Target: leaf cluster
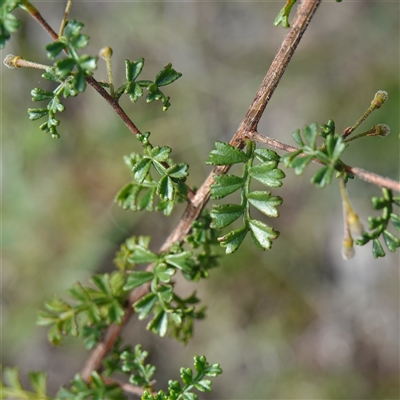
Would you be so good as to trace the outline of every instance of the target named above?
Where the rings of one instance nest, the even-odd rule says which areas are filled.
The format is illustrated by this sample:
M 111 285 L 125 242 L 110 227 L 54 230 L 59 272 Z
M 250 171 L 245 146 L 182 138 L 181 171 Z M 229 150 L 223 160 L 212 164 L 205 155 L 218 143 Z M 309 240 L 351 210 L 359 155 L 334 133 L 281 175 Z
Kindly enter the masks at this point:
M 0 3 L 0 49 L 3 49 L 5 47 L 6 41 L 10 39 L 12 33 L 16 32 L 20 27 L 21 23 L 15 16 L 10 13 L 21 4 L 21 0 L 1 0 Z
M 95 287 L 82 286 L 79 282 L 75 283 L 67 292 L 75 302 L 71 304 L 54 295 L 52 299 L 44 304 L 45 309 L 39 311 L 37 321 L 38 325 L 52 325 L 48 332 L 48 338 L 50 342 L 57 345 L 61 344 L 63 336 L 76 336 L 80 335 L 85 338 L 85 342 L 89 348 L 93 346 L 100 337 L 100 333 L 102 328 L 113 323 L 120 324 L 124 313 L 123 306 L 126 300 L 128 293 L 124 288 L 126 277 L 124 273 L 120 271 L 115 271 L 110 274 L 99 274 L 92 277 L 91 280 Z
M 65 107 L 61 101 L 61 95 L 65 98 L 74 97 L 83 92 L 86 88 L 86 77 L 91 76 L 97 67 L 97 57 L 86 55 L 79 56 L 77 50 L 83 48 L 88 44 L 89 36 L 80 33 L 83 24 L 74 20 L 72 20 L 67 23 L 62 36 L 56 41 L 46 46 L 47 54 L 50 59 L 55 59 L 63 50 L 67 53 L 66 57 L 62 58 L 55 62 L 53 67 L 49 67 L 42 76 L 45 79 L 59 84 L 52 92 L 38 88 L 31 90 L 32 101 L 48 101 L 47 107 L 28 109 L 29 117 L 30 120 L 37 120 L 47 116 L 47 121 L 40 125 L 40 129 L 46 133 L 50 132 L 53 138 L 60 138 L 56 127 L 60 124 L 60 120 L 56 118 L 56 113 L 65 111 Z
M 69 388 L 62 387 L 58 393 L 55 400 L 117 400 L 121 400 L 126 398 L 121 389 L 117 384 L 106 384 L 100 375 L 96 371 L 92 371 L 89 382 L 87 382 L 78 374 L 76 374 Z
M 213 219 L 211 227 L 218 229 L 225 228 L 242 216 L 243 226 L 230 232 L 223 236 L 218 238 L 222 246 L 226 248 L 226 254 L 232 253 L 238 249 L 249 231 L 254 242 L 260 250 L 271 249 L 272 241 L 278 237 L 279 233 L 263 222 L 252 218 L 250 212 L 250 204 L 268 217 L 279 217 L 277 208 L 282 202 L 282 198 L 278 196 L 272 196 L 270 191 L 250 191 L 250 185 L 253 178 L 266 186 L 276 188 L 282 185 L 281 179 L 285 177 L 284 172 L 278 168 L 280 157 L 276 152 L 266 149 L 256 149 L 254 142 L 246 140 L 246 152 L 227 143 L 216 142 L 216 148 L 210 152 L 209 158 L 206 163 L 214 165 L 230 165 L 242 163 L 243 167 L 242 176 L 228 174 L 222 175 L 215 175 L 214 182 L 211 186 L 211 199 L 221 199 L 239 190 L 241 194 L 241 204 L 230 204 L 214 205 L 210 215 Z M 259 160 L 259 164 L 254 164 L 255 160 Z
M 173 69 L 171 63 L 168 63 L 155 77 L 154 81 L 148 80 L 137 80 L 143 69 L 144 65 L 144 59 L 142 57 L 137 61 L 131 61 L 127 60 L 125 61 L 126 71 L 126 82 L 117 89 L 114 96 L 118 99 L 124 94 L 128 94 L 131 101 L 136 102 L 143 94 L 143 88 L 147 89 L 148 93 L 145 100 L 149 103 L 158 100 L 162 101 L 163 106 L 163 111 L 166 111 L 170 106 L 170 97 L 165 96 L 160 87 L 169 85 L 182 76 L 182 74 Z
M 139 135 L 138 139 L 143 143 L 143 156 L 135 153 L 125 157 L 125 162 L 132 172 L 133 177 L 133 181 L 122 188 L 117 195 L 115 200 L 122 208 L 137 211 L 143 210 L 152 211 L 162 211 L 166 215 L 170 215 L 176 203 L 185 199 L 188 193 L 188 189 L 185 183 L 188 173 L 188 165 L 184 163 L 175 164 L 169 156 L 171 152 L 171 148 L 166 146 L 157 146 L 153 147 L 148 140 L 150 133 L 148 132 Z M 159 180 L 155 180 L 152 175 L 152 171 L 156 172 L 160 176 Z
M 281 161 L 288 167 L 294 168 L 296 175 L 302 174 L 308 164 L 310 164 L 314 159 L 325 165 L 315 173 L 311 180 L 316 186 L 322 188 L 330 184 L 335 171 L 344 173 L 343 165 L 340 158 L 346 146 L 341 136 L 335 132 L 335 126 L 334 121 L 329 120 L 327 124 L 319 126 L 315 123 L 303 128 L 303 138 L 299 129 L 292 133 L 293 138 L 300 148 L 296 151 L 283 155 Z M 318 137 L 324 139 L 321 145 L 317 144 Z
M 169 332 L 172 336 L 185 342 L 192 336 L 194 319 L 204 318 L 204 307 L 196 311 L 195 306 L 199 301 L 194 293 L 186 298 L 179 297 L 174 291 L 172 279 L 178 269 L 186 279 L 193 281 L 208 276 L 206 266 L 199 262 L 192 252 L 184 250 L 179 244 L 172 246 L 169 252 L 157 254 L 148 249 L 151 238 L 142 236 L 138 238 L 134 237 L 127 240 L 117 255 L 115 262 L 118 267 L 128 273 L 123 289 L 129 291 L 148 283 L 151 292 L 141 298 L 133 305 L 139 319 L 146 319 L 152 312 L 153 315 L 146 328 L 163 337 Z M 153 264 L 152 270 L 133 270 L 139 264 Z
M 47 375 L 42 372 L 29 372 L 28 378 L 32 391 L 25 390 L 22 385 L 19 376 L 19 372 L 18 368 L 4 368 L 4 377 L 8 385 L 4 384 L 2 379 L 0 379 L 0 399 L 15 399 L 38 400 L 51 400 L 52 398 L 46 395 L 47 389 Z
M 152 383 L 152 378 L 156 370 L 156 367 L 150 364 L 145 364 L 145 360 L 148 356 L 148 352 L 142 350 L 142 346 L 139 344 L 137 344 L 132 352 L 129 348 L 120 354 L 120 360 L 122 361 L 121 370 L 125 373 L 131 374 L 129 380 L 129 382 L 133 385 L 151 389 Z
M 214 377 L 222 373 L 222 370 L 219 364 L 209 364 L 207 361 L 205 356 L 194 356 L 194 371 L 190 368 L 181 368 L 180 371 L 181 378 L 183 385 L 178 381 L 174 381 L 170 380 L 168 383 L 168 390 L 166 393 L 161 390 L 155 395 L 151 394 L 149 391 L 145 391 L 144 395 L 142 396 L 142 400 L 198 400 L 198 395 L 192 391 L 196 389 L 201 392 L 211 392 L 211 381 L 203 378 L 208 377 Z
M 368 219 L 369 227 L 372 231 L 370 232 L 363 232 L 361 239 L 355 240 L 356 244 L 362 246 L 371 241 L 372 239 L 372 251 L 374 258 L 383 257 L 385 256 L 385 252 L 379 238 L 382 238 L 390 252 L 395 252 L 396 248 L 400 247 L 400 238 L 391 233 L 388 229 L 390 221 L 399 233 L 400 231 L 400 216 L 394 212 L 393 205 L 400 206 L 400 197 L 394 197 L 391 190 L 384 188 L 382 190 L 383 194 L 382 197 L 373 197 L 372 200 L 373 208 L 376 210 L 382 210 L 381 216 L 375 217 L 370 216 Z

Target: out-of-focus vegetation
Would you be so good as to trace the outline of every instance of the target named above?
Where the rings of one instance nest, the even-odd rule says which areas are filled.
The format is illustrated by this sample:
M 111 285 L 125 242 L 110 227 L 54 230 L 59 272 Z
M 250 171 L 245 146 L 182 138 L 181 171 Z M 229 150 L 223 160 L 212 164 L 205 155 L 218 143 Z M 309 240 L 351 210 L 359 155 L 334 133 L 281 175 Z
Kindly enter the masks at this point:
M 342 218 L 339 191 L 335 184 L 321 191 L 308 182 L 315 170 L 313 166 L 300 178 L 290 170 L 278 194 L 285 199 L 275 226 L 282 233 L 270 252 L 260 252 L 251 245 L 224 259 L 222 267 L 211 272 L 211 278 L 199 286 L 199 297 L 208 297 L 208 318 L 196 325 L 195 338 L 185 348 L 169 339 L 161 339 L 145 331 L 143 322 L 133 321 L 124 332 L 127 341 L 143 343 L 158 368 L 156 378 L 160 387 L 197 352 L 222 365 L 225 373 L 214 382 L 212 399 L 395 399 L 399 397 L 399 300 L 398 255 L 389 253 L 384 259 L 373 260 L 370 248 L 357 248 L 356 258 L 347 262 L 341 259 Z M 122 210 L 112 203 L 116 193 L 130 178 L 122 159 L 139 145 L 111 109 L 91 88 L 83 95 L 65 102 L 67 109 L 61 116 L 61 140 L 54 140 L 40 132 L 37 124 L 21 117 L 29 106 L 32 81 L 46 86 L 37 70 L 6 70 L 2 69 L 3 197 L 3 364 L 21 366 L 22 374 L 31 369 L 48 371 L 54 389 L 69 380 L 87 357 L 77 341 L 69 340 L 64 348 L 55 349 L 46 342 L 45 328 L 34 327 L 36 309 L 54 293 L 60 294 L 76 280 L 86 281 L 92 272 L 111 270 L 113 256 L 120 243 L 130 234 L 152 234 L 154 249 L 162 242 L 181 214 L 178 208 L 169 219 L 160 214 L 136 214 Z M 167 91 L 173 106 L 164 114 L 158 104 L 147 105 L 142 98 L 136 106 L 123 99 L 122 104 L 140 130 L 151 131 L 154 143 L 172 146 L 175 160 L 190 163 L 189 184 L 199 186 L 211 168 L 203 163 L 216 140 L 229 140 L 244 115 L 286 32 L 272 25 L 281 3 L 253 2 L 112 2 L 75 2 L 70 17 L 83 21 L 92 39 L 87 51 L 94 55 L 104 45 L 112 46 L 114 79 L 122 83 L 125 59 L 145 58 L 149 80 L 169 61 L 184 76 Z M 344 162 L 398 179 L 399 85 L 399 19 L 397 3 L 345 2 L 340 4 L 323 2 L 279 86 L 259 126 L 259 132 L 292 144 L 291 132 L 314 121 L 324 123 L 332 117 L 340 130 L 353 124 L 364 111 L 379 88 L 389 93 L 388 103 L 369 118 L 363 127 L 385 122 L 393 133 L 386 138 L 367 138 L 356 143 L 346 152 Z M 46 64 L 46 54 L 37 47 L 51 41 L 36 23 L 18 11 L 24 27 L 11 40 L 2 56 L 11 53 Z M 356 179 L 347 186 L 355 208 L 364 219 L 371 214 L 370 196 L 381 194 L 379 189 Z M 65 2 L 38 3 L 45 18 L 57 29 Z M 95 78 L 106 79 L 105 66 L 101 64 Z M 184 281 L 179 283 L 183 294 L 192 290 Z

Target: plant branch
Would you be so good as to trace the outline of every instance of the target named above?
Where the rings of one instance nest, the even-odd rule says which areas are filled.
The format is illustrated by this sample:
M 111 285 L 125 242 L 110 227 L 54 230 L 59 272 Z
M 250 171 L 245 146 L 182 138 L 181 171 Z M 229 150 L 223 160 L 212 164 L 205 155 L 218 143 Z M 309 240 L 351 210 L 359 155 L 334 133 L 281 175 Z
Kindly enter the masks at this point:
M 230 142 L 231 145 L 241 148 L 244 146 L 244 140 L 250 132 L 256 130 L 259 121 L 268 103 L 292 57 L 313 15 L 320 4 L 320 0 L 303 0 L 299 7 L 291 27 L 258 90 L 255 97 L 244 118 Z M 229 170 L 229 166 L 219 166 L 214 168 L 192 199 L 177 225 L 161 247 L 159 252 L 166 251 L 174 242 L 181 242 L 190 230 L 193 223 L 198 217 L 210 198 L 210 188 L 215 174 L 223 174 Z M 102 360 L 111 349 L 124 326 L 133 312 L 132 305 L 149 291 L 149 285 L 145 285 L 132 291 L 129 298 L 129 303 L 125 310 L 125 315 L 121 325 L 111 325 L 107 330 L 103 339 L 92 352 L 81 372 L 83 379 L 88 380 L 91 372 L 100 368 Z M 153 266 L 151 265 L 146 269 L 151 270 Z
M 133 122 L 128 116 L 118 103 L 118 101 L 111 96 L 99 83 L 97 80 L 92 77 L 86 77 L 87 83 L 93 87 L 106 101 L 114 110 L 122 120 L 130 131 L 135 135 L 139 134 L 141 132 L 139 130 Z M 37 20 L 40 25 L 45 29 L 54 40 L 58 40 L 59 36 L 48 24 L 44 19 L 39 12 L 30 2 L 26 1 L 23 6 L 29 13 L 33 18 Z
M 354 167 L 344 164 L 343 164 L 346 171 L 363 180 L 376 185 L 380 187 L 383 187 L 400 192 L 400 183 L 396 181 L 386 177 L 384 177 L 375 173 L 364 170 L 360 168 Z M 253 131 L 248 134 L 249 138 L 257 142 L 263 143 L 267 145 L 276 149 L 282 150 L 286 152 L 294 152 L 299 150 L 297 147 L 291 146 L 279 141 L 260 134 L 256 131 Z M 316 163 L 323 164 L 320 160 L 314 159 L 313 161 Z

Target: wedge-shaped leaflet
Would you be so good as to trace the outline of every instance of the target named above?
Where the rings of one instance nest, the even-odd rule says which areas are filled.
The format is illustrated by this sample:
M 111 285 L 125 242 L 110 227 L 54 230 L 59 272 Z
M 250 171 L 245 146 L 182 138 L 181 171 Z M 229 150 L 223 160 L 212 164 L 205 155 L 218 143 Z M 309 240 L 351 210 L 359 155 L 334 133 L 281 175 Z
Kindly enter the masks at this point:
M 143 297 L 134 304 L 134 309 L 137 314 L 138 312 L 138 316 L 139 320 L 142 320 L 146 318 L 150 313 L 155 305 L 157 301 L 157 295 L 154 293 L 149 293 Z
M 278 162 L 280 161 L 280 157 L 275 151 L 263 148 L 261 148 L 255 150 L 254 153 L 258 159 L 262 162 L 270 161 L 274 161 Z
M 215 144 L 216 149 L 212 150 L 209 155 L 209 159 L 206 162 L 206 164 L 219 165 L 230 165 L 238 163 L 243 163 L 249 160 L 248 155 L 238 148 L 234 147 L 227 143 L 217 141 Z
M 211 186 L 211 198 L 216 199 L 220 199 L 234 192 L 243 187 L 244 183 L 244 178 L 233 175 L 214 175 L 214 182 Z
M 124 290 L 131 290 L 136 287 L 143 285 L 143 284 L 152 280 L 154 276 L 154 272 L 144 271 L 132 271 L 128 276 L 126 283 L 124 287 Z
M 277 162 L 273 161 L 262 163 L 251 167 L 249 170 L 249 173 L 251 177 L 259 181 L 265 185 L 271 187 L 279 187 L 283 185 L 281 181 L 285 176 L 284 172 L 277 168 Z
M 126 74 L 126 78 L 128 82 L 132 82 L 136 80 L 142 71 L 144 64 L 144 60 L 145 59 L 141 58 L 137 61 L 130 61 L 127 59 L 125 60 Z
M 182 74 L 173 69 L 171 63 L 169 63 L 158 73 L 155 79 L 155 84 L 158 86 L 163 86 L 171 84 L 173 82 L 178 79 L 182 76 Z
M 279 217 L 279 212 L 276 207 L 282 204 L 283 200 L 280 196 L 271 196 L 271 192 L 261 191 L 255 191 L 249 193 L 247 197 L 248 201 L 256 208 L 264 214 L 270 217 Z
M 294 168 L 296 176 L 297 175 L 301 175 L 303 172 L 306 166 L 313 160 L 314 156 L 313 155 L 309 155 L 307 156 L 295 158 L 291 163 L 290 166 Z
M 243 227 L 242 228 L 232 231 L 217 240 L 221 241 L 220 242 L 222 246 L 226 248 L 226 254 L 230 254 L 236 251 L 240 246 L 246 236 L 248 229 L 249 228 Z
M 251 219 L 249 222 L 249 227 L 251 231 L 251 235 L 254 242 L 261 250 L 270 249 L 272 245 L 271 241 L 275 239 L 279 236 L 279 232 L 275 231 L 272 227 L 267 226 L 267 225 L 260 221 Z
M 311 180 L 312 183 L 321 188 L 322 188 L 329 184 L 331 181 L 335 170 L 333 166 L 325 166 L 315 173 Z
M 214 205 L 212 210 L 210 214 L 213 219 L 211 224 L 211 228 L 220 229 L 225 227 L 229 225 L 239 218 L 243 214 L 244 210 L 244 206 L 240 205 L 232 204 L 225 204 L 221 205 Z

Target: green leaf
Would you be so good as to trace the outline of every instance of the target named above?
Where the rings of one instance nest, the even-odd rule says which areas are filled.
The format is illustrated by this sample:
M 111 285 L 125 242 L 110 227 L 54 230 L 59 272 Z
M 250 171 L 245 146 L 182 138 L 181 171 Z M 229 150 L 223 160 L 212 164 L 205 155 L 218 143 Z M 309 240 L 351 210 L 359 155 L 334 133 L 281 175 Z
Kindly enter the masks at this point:
M 279 217 L 279 212 L 276 207 L 282 204 L 283 200 L 280 196 L 271 196 L 271 192 L 259 191 L 255 191 L 249 193 L 247 197 L 248 201 L 255 207 L 264 214 L 270 217 Z
M 155 267 L 154 272 L 158 279 L 165 283 L 169 283 L 171 281 L 171 277 L 175 274 L 176 270 L 173 268 L 167 268 L 166 264 L 160 263 Z
M 227 143 L 218 141 L 215 144 L 216 149 L 211 151 L 208 159 L 205 164 L 220 165 L 232 165 L 238 163 L 243 163 L 249 160 L 249 156 L 241 150 Z
M 290 26 L 289 19 L 289 15 L 292 8 L 296 1 L 297 0 L 287 0 L 285 5 L 280 11 L 275 19 L 274 24 L 274 26 L 278 26 L 280 23 L 285 28 L 289 28 Z
M 321 188 L 325 187 L 326 185 L 330 184 L 332 178 L 335 170 L 333 166 L 325 166 L 315 173 L 311 180 L 312 183 Z
M 142 320 L 148 316 L 155 305 L 157 301 L 157 295 L 153 293 L 149 293 L 136 302 L 133 306 L 134 306 L 134 311 L 138 313 L 138 316 L 139 320 Z
M 139 183 L 143 183 L 149 173 L 152 164 L 152 160 L 149 158 L 145 157 L 136 164 L 135 165 L 132 171 L 134 172 L 134 177 Z
M 128 82 L 132 82 L 135 81 L 142 71 L 144 64 L 144 60 L 145 59 L 141 58 L 137 61 L 132 62 L 128 60 L 125 60 L 126 72 L 126 78 Z
M 242 228 L 232 231 L 222 237 L 218 238 L 220 242 L 222 247 L 226 247 L 226 254 L 230 254 L 236 251 L 240 246 L 246 236 L 248 229 L 247 227 L 242 227 Z
M 85 73 L 85 75 L 91 75 L 91 72 L 97 69 L 97 64 L 98 58 L 87 55 L 83 55 L 78 58 L 78 63 L 80 67 Z
M 137 83 L 133 82 L 129 82 L 126 86 L 125 91 L 125 93 L 129 94 L 129 97 L 132 102 L 136 102 L 143 94 L 143 89 Z
M 165 261 L 166 263 L 175 267 L 181 270 L 186 270 L 191 267 L 192 261 L 191 263 L 191 259 L 192 253 L 189 251 L 183 251 L 183 252 L 175 254 L 169 254 L 165 256 Z
M 276 231 L 262 222 L 257 220 L 251 219 L 248 221 L 254 243 L 262 250 L 269 249 L 271 248 L 272 244 L 271 240 L 275 239 L 279 236 L 279 232 Z
M 86 83 L 85 74 L 83 70 L 79 69 L 76 73 L 71 82 L 72 82 L 73 85 L 77 92 L 81 93 L 85 91 L 87 85 Z
M 196 383 L 195 384 L 195 388 L 200 391 L 203 392 L 210 392 L 212 391 L 211 382 L 210 380 L 202 380 Z
M 390 232 L 388 230 L 384 230 L 383 233 L 383 238 L 385 242 L 386 245 L 391 252 L 395 252 L 397 247 L 400 247 L 400 239 L 396 237 Z
M 66 57 L 61 59 L 55 63 L 56 69 L 56 73 L 61 79 L 65 79 L 72 71 L 76 65 L 76 61 L 72 58 L 70 57 Z
M 134 264 L 142 264 L 151 263 L 155 262 L 159 260 L 159 256 L 148 249 L 140 245 L 138 245 L 134 247 L 133 252 L 129 257 L 129 261 Z
M 168 159 L 169 155 L 171 152 L 171 148 L 167 146 L 163 146 L 161 147 L 155 146 L 157 147 L 152 148 L 150 152 L 150 157 L 154 160 L 160 162 L 158 163 L 166 162 Z
M 122 319 L 125 314 L 124 310 L 120 303 L 116 300 L 114 300 L 109 304 L 108 309 L 108 315 L 107 315 L 109 323 L 114 323 L 118 325 L 122 324 Z
M 33 121 L 33 120 L 37 120 L 47 115 L 48 115 L 49 111 L 47 108 L 29 108 L 28 111 L 29 115 L 29 119 Z
M 306 166 L 312 161 L 314 157 L 313 155 L 308 155 L 310 156 L 300 157 L 299 157 L 295 159 L 291 162 L 291 168 L 292 166 L 295 170 L 295 174 L 298 175 L 302 174 Z
M 32 101 L 41 101 L 53 99 L 53 98 L 55 95 L 54 93 L 49 91 L 38 88 L 34 88 L 31 92 L 32 97 Z
M 211 199 L 219 199 L 224 197 L 234 192 L 243 187 L 244 183 L 244 178 L 233 175 L 225 174 L 227 175 L 214 175 L 214 182 L 211 186 Z
M 383 257 L 385 256 L 385 253 L 381 244 L 379 240 L 378 239 L 374 239 L 373 241 L 373 245 L 372 250 L 374 258 Z
M 68 21 L 63 32 L 63 36 L 70 38 L 80 33 L 84 25 L 84 24 L 73 19 Z
M 187 177 L 188 173 L 188 170 L 189 166 L 185 163 L 180 163 L 174 165 L 167 169 L 166 174 L 168 175 L 172 178 L 182 180 Z
M 274 160 L 269 162 L 267 162 L 257 165 L 253 166 L 249 169 L 249 173 L 251 177 L 259 181 L 265 185 L 271 187 L 278 187 L 282 186 L 282 182 L 280 180 L 284 178 L 285 176 L 284 172 L 277 168 L 277 164 Z
M 77 35 L 70 39 L 70 44 L 76 49 L 78 49 L 86 47 L 90 39 L 88 35 L 80 34 Z
M 394 226 L 399 232 L 400 230 L 400 216 L 393 213 L 391 213 L 390 216 L 390 220 Z
M 131 290 L 136 287 L 143 285 L 143 284 L 152 280 L 154 276 L 154 272 L 144 271 L 133 271 L 128 275 L 127 280 L 124 286 L 124 290 Z
M 313 123 L 308 126 L 305 126 L 303 129 L 304 136 L 308 142 L 311 148 L 314 150 L 316 149 L 316 141 L 318 134 L 318 125 L 315 123 Z
M 158 86 L 163 86 L 171 84 L 173 82 L 178 79 L 182 76 L 182 74 L 174 70 L 171 63 L 169 63 L 158 73 L 155 79 L 155 84 Z
M 274 161 L 278 162 L 280 161 L 280 157 L 275 151 L 263 148 L 262 148 L 254 150 L 254 154 L 256 155 L 257 159 L 261 161 L 262 162 L 270 161 Z
M 152 319 L 148 325 L 147 324 L 147 329 L 152 331 L 162 337 L 166 335 L 168 328 L 168 314 L 164 310 L 160 310 L 156 315 L 153 320 Z
M 45 48 L 47 52 L 47 56 L 49 59 L 53 59 L 59 54 L 63 51 L 66 46 L 65 43 L 59 41 L 55 41 L 45 46 Z
M 292 136 L 294 140 L 300 147 L 304 147 L 304 142 L 301 137 L 301 134 L 299 129 L 296 130 L 296 131 L 292 133 Z
M 173 200 L 175 194 L 173 182 L 172 180 L 169 176 L 165 175 L 160 180 L 157 187 L 157 194 L 159 195 L 161 199 L 166 200 Z
M 229 225 L 239 218 L 244 212 L 244 206 L 240 205 L 232 204 L 225 204 L 221 205 L 213 205 L 213 208 L 210 214 L 213 219 L 212 224 L 211 222 L 210 227 L 217 229 L 223 228 Z

